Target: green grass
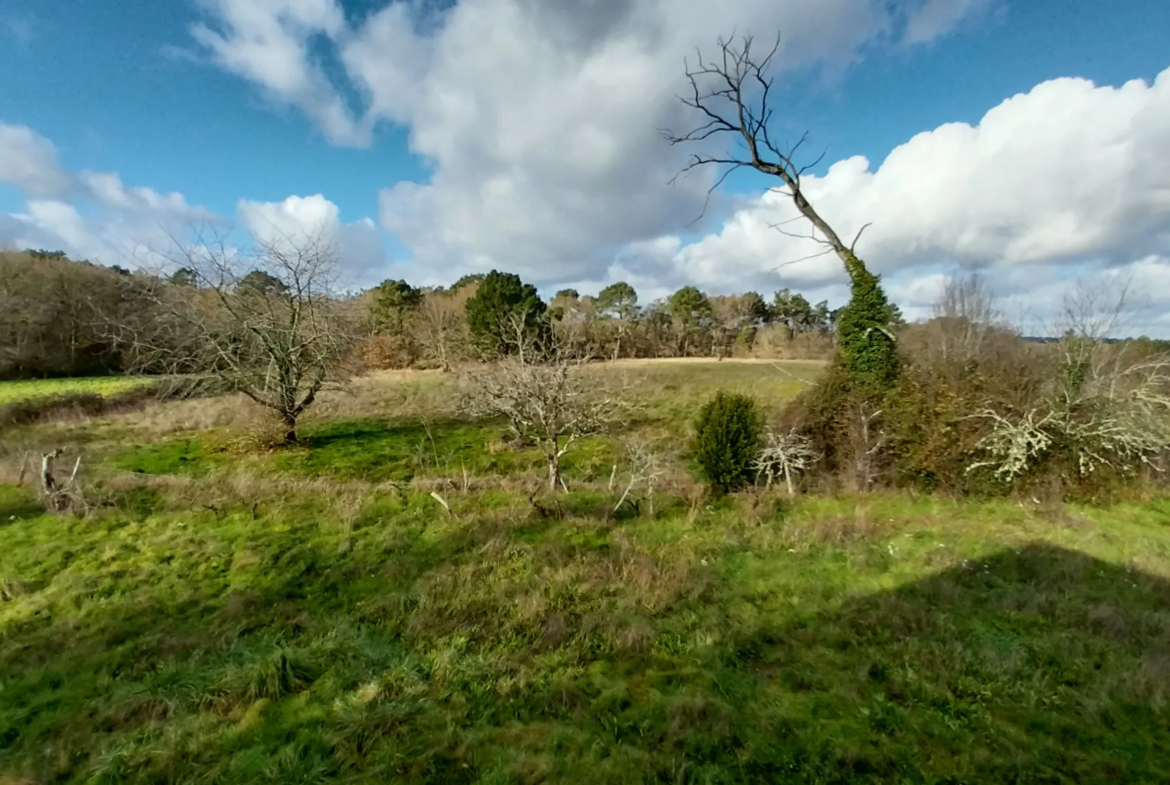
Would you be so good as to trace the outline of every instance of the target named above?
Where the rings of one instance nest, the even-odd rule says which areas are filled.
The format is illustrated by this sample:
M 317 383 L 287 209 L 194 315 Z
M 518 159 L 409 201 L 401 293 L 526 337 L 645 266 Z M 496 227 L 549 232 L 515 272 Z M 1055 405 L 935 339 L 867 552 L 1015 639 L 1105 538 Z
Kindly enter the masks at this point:
M 613 457 L 613 441 L 597 438 L 577 458 L 575 490 L 559 499 L 565 518 L 542 515 L 508 487 L 444 491 L 452 516 L 412 480 L 450 476 L 445 456 L 485 477 L 540 476 L 532 455 L 490 450 L 499 426 L 448 420 L 350 418 L 307 425 L 308 448 L 242 456 L 220 450 L 221 435 L 120 449 L 104 458 L 103 505 L 86 518 L 40 515 L 29 490 L 0 485 L 0 772 L 38 782 L 476 782 L 1142 783 L 1164 782 L 1170 751 L 1170 501 L 1101 509 L 1029 509 L 1009 502 L 961 503 L 896 496 L 797 499 L 759 492 L 705 502 L 682 484 L 660 492 L 654 517 L 628 509 L 613 520 L 604 467 Z M 669 391 L 647 386 L 654 428 L 671 425 L 668 402 L 687 412 L 709 381 L 700 375 Z M 772 384 L 764 366 L 744 386 Z M 387 479 L 406 484 L 402 492 L 370 484 Z
M 56 379 L 0 381 L 0 405 L 26 400 L 76 393 L 92 393 L 104 396 L 118 394 L 142 385 L 149 382 L 140 378 L 114 377 L 97 377 L 93 378 L 60 378 Z

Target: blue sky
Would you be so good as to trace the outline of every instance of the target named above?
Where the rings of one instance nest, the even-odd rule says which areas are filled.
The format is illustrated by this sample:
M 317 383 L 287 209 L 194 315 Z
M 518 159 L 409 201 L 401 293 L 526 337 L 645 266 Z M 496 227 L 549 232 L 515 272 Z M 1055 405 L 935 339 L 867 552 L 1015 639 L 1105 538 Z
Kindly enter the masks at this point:
M 1150 85 L 1170 64 L 1170 2 L 1135 0 L 1114 4 L 1075 0 L 829 0 L 816 9 L 795 0 L 681 0 L 675 6 L 644 0 L 565 4 L 553 12 L 531 0 L 458 0 L 441 16 L 418 2 L 394 18 L 378 0 L 337 5 L 335 0 L 125 0 L 116 4 L 76 0 L 0 0 L 0 125 L 25 128 L 53 147 L 56 167 L 68 173 L 114 172 L 124 185 L 181 193 L 186 204 L 247 224 L 240 200 L 256 204 L 251 214 L 303 219 L 335 204 L 338 226 L 361 236 L 363 280 L 392 275 L 446 278 L 490 266 L 511 267 L 544 284 L 603 282 L 622 275 L 650 288 L 668 289 L 686 280 L 717 288 L 737 230 L 755 216 L 766 180 L 746 174 L 729 180 L 721 206 L 700 227 L 688 226 L 703 180 L 667 192 L 663 183 L 681 159 L 648 141 L 656 122 L 681 120 L 669 93 L 679 89 L 683 55 L 714 43 L 713 19 L 768 39 L 776 28 L 786 31 L 780 128 L 794 136 L 807 129 L 812 149 L 829 151 L 815 172 L 832 191 L 829 165 L 862 154 L 874 174 L 891 150 L 947 123 L 978 124 L 985 113 L 1011 97 L 1063 77 L 1085 77 L 1100 87 L 1142 78 Z M 66 233 L 51 209 L 30 220 L 28 175 L 8 174 L 0 162 L 0 217 L 9 214 L 7 234 L 85 246 L 84 233 L 130 232 L 158 215 L 130 215 L 130 207 L 50 193 L 90 220 Z M 1159 275 L 1168 249 L 1119 233 L 1116 247 L 1096 238 L 1077 253 L 1061 247 L 1022 255 L 1003 278 L 1022 295 L 1034 281 L 1072 277 L 1097 264 L 1142 263 Z M 930 245 L 933 257 L 918 259 L 921 242 L 878 237 L 879 266 L 907 291 L 957 264 L 1007 265 L 1010 243 L 972 254 L 968 240 Z M 1128 125 L 1102 130 L 1102 137 L 1164 141 L 1160 93 L 1148 88 Z M 793 272 L 795 284 L 840 297 L 840 272 L 828 267 Z M 1139 211 L 1151 237 L 1165 231 L 1157 181 Z M 735 278 L 762 289 L 781 282 L 762 260 Z M 921 234 L 967 237 L 980 228 L 926 227 Z M 290 212 L 283 200 L 320 194 L 323 200 Z M 583 151 L 595 142 L 609 163 L 593 166 Z M 935 166 L 963 168 L 960 152 Z M 600 98 L 594 83 L 621 84 Z M 1069 145 L 1088 144 L 1070 129 Z M 333 105 L 344 119 L 328 124 Z M 9 156 L 28 159 L 12 142 Z M 770 241 L 741 239 L 740 248 Z M 1110 100 L 1099 90 L 1086 102 Z M 1045 138 L 1040 150 L 1065 141 Z M 428 157 L 410 153 L 408 139 Z

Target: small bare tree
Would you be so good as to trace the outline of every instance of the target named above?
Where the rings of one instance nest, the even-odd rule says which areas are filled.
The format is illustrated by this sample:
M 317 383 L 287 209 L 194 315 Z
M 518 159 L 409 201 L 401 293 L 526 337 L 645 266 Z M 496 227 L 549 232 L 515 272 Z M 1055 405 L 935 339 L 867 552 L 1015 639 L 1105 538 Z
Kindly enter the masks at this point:
M 83 513 L 88 509 L 78 481 L 78 476 L 82 461 L 80 455 L 76 459 L 70 473 L 66 479 L 58 478 L 54 462 L 66 452 L 66 448 L 57 448 L 41 455 L 39 496 L 47 512 L 56 513 L 70 512 Z M 32 454 L 26 452 L 22 459 L 18 485 L 22 485 Z
M 784 433 L 778 433 L 769 428 L 765 435 L 765 445 L 758 455 L 754 463 L 758 478 L 762 476 L 766 478 L 766 486 L 770 487 L 774 481 L 783 478 L 789 495 L 795 496 L 794 476 L 808 471 L 820 459 L 820 455 L 814 450 L 809 439 L 794 429 Z
M 649 517 L 654 517 L 654 491 L 664 472 L 662 459 L 651 443 L 644 439 L 633 439 L 626 443 L 625 450 L 629 473 L 626 484 L 615 505 L 611 514 L 616 514 L 626 502 L 630 501 L 637 511 L 643 498 L 647 501 Z M 615 463 L 610 483 L 610 490 L 613 490 L 618 468 Z M 643 489 L 644 496 L 638 490 Z
M 171 260 L 182 272 L 182 285 L 156 275 L 137 278 L 143 295 L 151 310 L 138 325 L 113 324 L 115 336 L 134 354 L 140 369 L 169 374 L 186 388 L 218 393 L 239 392 L 277 415 L 283 425 L 286 444 L 297 442 L 297 421 L 325 389 L 341 386 L 353 372 L 345 361 L 358 333 L 352 317 L 343 306 L 337 288 L 339 258 L 335 247 L 318 235 L 272 242 L 258 242 L 249 254 L 231 249 L 221 240 L 190 245 L 180 243 Z
M 536 443 L 544 456 L 548 472 L 548 487 L 553 491 L 566 487 L 561 475 L 562 460 L 574 444 L 582 438 L 599 432 L 614 421 L 623 403 L 619 392 L 607 390 L 594 379 L 587 379 L 583 372 L 588 356 L 573 352 L 548 333 L 540 345 L 529 338 L 523 314 L 514 314 L 507 339 L 521 342 L 517 350 L 488 365 L 465 369 L 463 381 L 464 393 L 459 407 L 472 417 L 506 417 L 521 443 Z

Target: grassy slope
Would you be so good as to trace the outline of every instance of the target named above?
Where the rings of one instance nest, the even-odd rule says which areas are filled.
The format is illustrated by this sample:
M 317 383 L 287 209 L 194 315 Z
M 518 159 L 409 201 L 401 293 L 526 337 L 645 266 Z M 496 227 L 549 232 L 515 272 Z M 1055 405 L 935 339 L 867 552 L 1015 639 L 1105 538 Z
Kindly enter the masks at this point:
M 786 501 L 765 493 L 705 504 L 681 481 L 658 499 L 655 519 L 629 514 L 607 521 L 609 440 L 597 440 L 577 458 L 564 521 L 539 517 L 507 483 L 540 466 L 529 456 L 494 452 L 495 427 L 442 420 L 434 410 L 435 384 L 427 379 L 363 392 L 308 428 L 315 445 L 306 452 L 240 457 L 216 429 L 174 435 L 149 447 L 134 417 L 56 430 L 52 438 L 86 436 L 108 505 L 86 520 L 40 517 L 25 490 L 0 485 L 0 771 L 44 781 L 177 782 L 1157 782 L 1170 764 L 1170 503 L 1045 513 L 1007 503 L 967 504 L 895 497 Z M 683 420 L 711 389 L 726 384 L 777 402 L 792 390 L 770 367 L 725 364 L 649 370 L 639 430 L 679 448 Z M 443 488 L 455 514 L 449 518 L 425 491 L 435 479 L 464 469 L 500 480 L 468 491 Z M 424 416 L 384 422 L 390 411 Z

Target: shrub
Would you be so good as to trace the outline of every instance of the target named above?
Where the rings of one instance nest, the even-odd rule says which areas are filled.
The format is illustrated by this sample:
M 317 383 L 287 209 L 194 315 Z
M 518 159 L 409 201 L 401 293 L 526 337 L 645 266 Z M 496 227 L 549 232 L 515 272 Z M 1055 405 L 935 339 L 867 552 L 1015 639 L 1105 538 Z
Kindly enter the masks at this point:
M 763 426 L 762 418 L 753 399 L 744 395 L 720 392 L 702 408 L 697 419 L 694 446 L 695 456 L 705 478 L 714 491 L 724 493 L 741 488 L 750 483 L 753 476 L 753 465 L 761 445 Z

